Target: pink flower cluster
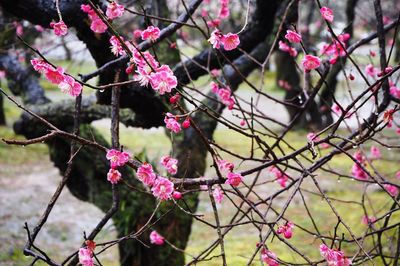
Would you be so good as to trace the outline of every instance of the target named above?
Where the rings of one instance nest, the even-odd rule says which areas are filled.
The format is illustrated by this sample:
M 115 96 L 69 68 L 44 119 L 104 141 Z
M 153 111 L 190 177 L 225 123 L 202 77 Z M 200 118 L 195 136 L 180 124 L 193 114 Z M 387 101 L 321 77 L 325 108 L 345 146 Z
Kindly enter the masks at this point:
M 93 258 L 93 253 L 90 249 L 86 248 L 80 248 L 78 253 L 79 263 L 84 266 L 92 266 L 94 265 Z
M 172 182 L 166 178 L 161 177 L 157 177 L 157 175 L 155 174 L 151 165 L 145 162 L 138 169 L 136 173 L 137 176 L 146 186 L 151 187 L 151 190 L 154 196 L 160 200 L 169 200 L 173 196 L 174 190 L 174 186 Z
M 337 36 L 339 41 L 335 40 L 330 44 L 324 44 L 322 48 L 321 54 L 328 55 L 330 64 L 335 64 L 337 61 L 338 57 L 342 57 L 346 55 L 346 50 L 345 52 L 346 46 L 346 41 L 350 38 L 350 34 L 345 33 Z
M 122 5 L 117 4 L 114 0 L 113 2 L 109 3 L 107 7 L 106 14 L 107 17 L 111 20 L 118 18 L 122 16 L 124 12 L 124 6 Z
M 219 1 L 221 5 L 221 6 L 218 16 L 221 20 L 222 19 L 229 17 L 230 12 L 229 9 L 229 0 L 219 0 Z
M 166 123 L 166 128 L 170 130 L 175 133 L 179 133 L 182 130 L 181 127 L 180 123 L 178 122 L 176 117 L 172 114 L 168 112 L 165 117 L 164 120 L 165 125 Z
M 320 12 L 323 18 L 324 19 L 329 22 L 332 23 L 334 19 L 334 15 L 332 10 L 330 8 L 323 6 L 320 10 Z
M 220 172 L 224 175 L 226 174 L 227 179 L 225 183 L 231 185 L 235 187 L 239 186 L 242 181 L 243 177 L 240 174 L 232 172 L 234 168 L 234 164 L 225 160 L 218 160 L 217 163 L 218 168 Z
M 261 251 L 261 255 L 262 261 L 268 265 L 269 266 L 279 266 L 279 263 L 278 263 L 276 254 L 271 251 L 264 248 Z
M 146 28 L 148 29 L 141 32 L 141 36 L 143 40 L 149 40 L 153 42 L 157 40 L 159 38 L 160 34 L 160 29 L 158 27 L 150 26 Z
M 364 167 L 366 167 L 366 160 L 361 151 L 358 151 L 353 154 L 354 159 L 358 161 L 358 163 L 354 163 L 351 171 L 354 178 L 361 180 L 365 180 L 368 179 L 368 175 L 363 169 L 360 165 L 361 165 Z
M 58 22 L 52 22 L 50 23 L 50 27 L 53 28 L 55 35 L 59 36 L 63 36 L 67 34 L 68 32 L 68 28 L 65 23 L 61 20 Z
M 281 50 L 281 51 L 289 53 L 290 56 L 295 57 L 296 57 L 298 53 L 297 52 L 295 48 L 289 46 L 289 45 L 282 41 L 279 41 L 279 50 Z
M 43 60 L 35 58 L 30 61 L 34 69 L 40 73 L 45 75 L 46 79 L 52 83 L 57 84 L 61 91 L 75 97 L 81 93 L 82 89 L 82 85 L 70 76 L 64 74 L 64 68 L 60 67 L 55 68 Z
M 178 165 L 178 160 L 173 158 L 169 156 L 164 156 L 162 157 L 161 158 L 161 165 L 165 167 L 169 173 L 173 175 L 177 173 Z
M 220 204 L 222 201 L 224 197 L 224 195 L 220 188 L 218 187 L 216 187 L 213 191 L 212 196 L 213 194 L 213 197 L 218 204 Z
M 274 166 L 273 166 L 269 168 L 269 171 L 275 175 L 276 179 L 282 188 L 284 188 L 286 187 L 286 183 L 288 180 L 288 176 L 283 172 L 281 170 Z
M 152 244 L 159 245 L 163 245 L 165 241 L 164 237 L 160 235 L 160 234 L 155 231 L 152 231 L 150 234 L 150 241 Z
M 91 5 L 86 5 L 82 4 L 81 6 L 81 10 L 86 13 L 88 14 L 89 19 L 91 23 L 90 29 L 94 32 L 97 33 L 103 33 L 107 30 L 107 26 L 96 13 L 90 6 Z
M 305 71 L 305 72 L 309 72 L 314 69 L 316 69 L 320 66 L 321 62 L 320 58 L 316 56 L 310 55 L 305 55 L 304 59 L 302 60 L 302 64 Z
M 347 266 L 351 265 L 351 260 L 350 260 L 344 256 L 344 252 L 339 250 L 331 249 L 324 244 L 321 244 L 319 249 L 321 254 L 324 258 L 327 261 L 328 265 L 343 266 Z
M 239 36 L 236 34 L 231 33 L 223 34 L 217 29 L 211 33 L 211 37 L 208 40 L 212 45 L 214 49 L 220 49 L 220 48 L 222 44 L 224 48 L 227 52 L 228 51 L 236 49 L 240 42 Z
M 235 102 L 234 98 L 233 98 L 231 90 L 229 86 L 223 87 L 225 88 L 220 88 L 217 83 L 213 82 L 211 82 L 211 89 L 218 97 L 221 102 L 228 107 L 229 110 L 232 110 L 234 106 Z
M 130 159 L 130 153 L 120 151 L 113 149 L 107 151 L 106 157 L 110 162 L 110 168 L 108 173 L 107 174 L 107 179 L 110 183 L 115 184 L 117 184 L 121 179 L 121 174 L 116 168 L 124 166 Z
M 278 231 L 277 229 L 277 234 L 283 234 L 286 239 L 290 239 L 291 238 L 293 233 L 292 231 L 294 227 L 294 224 L 292 222 L 288 222 L 284 225 L 279 226 Z

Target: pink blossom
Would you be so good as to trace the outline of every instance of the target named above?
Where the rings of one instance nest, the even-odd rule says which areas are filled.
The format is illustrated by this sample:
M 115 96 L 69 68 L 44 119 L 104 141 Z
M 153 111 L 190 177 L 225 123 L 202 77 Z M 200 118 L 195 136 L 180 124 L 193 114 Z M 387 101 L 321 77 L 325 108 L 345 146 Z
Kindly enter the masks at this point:
M 40 73 L 44 74 L 48 69 L 53 68 L 52 66 L 47 63 L 42 59 L 35 58 L 30 61 L 34 69 Z
M 225 35 L 224 34 L 221 40 L 221 41 L 223 45 L 225 50 L 228 51 L 232 50 L 238 48 L 236 47 L 240 44 L 240 40 L 238 35 L 237 34 L 229 33 Z
M 269 171 L 273 173 L 275 176 L 277 181 L 283 189 L 284 188 L 286 187 L 286 183 L 288 180 L 288 176 L 283 172 L 281 170 L 274 166 L 273 166 L 269 168 Z
M 161 157 L 161 165 L 162 165 L 166 168 L 169 173 L 173 175 L 177 173 L 178 165 L 178 160 L 173 158 L 169 156 L 165 156 Z
M 240 174 L 231 172 L 227 174 L 227 179 L 225 183 L 225 184 L 229 184 L 235 187 L 239 186 L 240 182 L 241 183 L 243 178 Z
M 92 20 L 90 28 L 93 32 L 98 33 L 102 33 L 106 32 L 107 28 L 108 28 L 106 24 L 99 18 Z
M 114 168 L 120 167 L 124 165 L 128 162 L 130 158 L 130 154 L 126 152 L 123 152 L 113 149 L 107 151 L 106 158 L 110 161 L 111 167 L 111 168 L 116 169 Z
M 169 93 L 178 85 L 177 79 L 170 68 L 166 65 L 162 65 L 157 71 L 157 72 L 151 74 L 150 77 L 150 83 L 153 89 L 159 93 L 161 95 L 165 94 L 166 92 Z
M 141 38 L 142 30 L 138 29 L 136 29 L 135 31 L 134 29 L 133 36 L 136 40 L 137 39 Z
M 55 69 L 52 67 L 50 67 L 46 69 L 45 73 L 44 73 L 47 79 L 48 80 L 52 83 L 54 84 L 58 84 L 63 81 L 65 76 L 64 74 L 64 70 L 62 67 L 58 67 Z
M 152 244 L 159 245 L 163 245 L 165 240 L 164 237 L 159 234 L 155 231 L 152 231 L 150 234 L 150 241 Z
M 125 55 L 126 53 L 126 51 L 124 50 L 120 41 L 116 36 L 112 36 L 109 41 L 110 41 L 111 45 L 112 45 L 111 48 L 112 53 L 117 56 L 120 55 Z M 122 41 L 123 41 L 123 37 L 120 37 Z
M 152 186 L 154 183 L 156 178 L 156 174 L 154 172 L 151 164 L 144 162 L 137 170 L 136 174 L 139 180 L 141 180 L 144 184 L 148 186 Z
M 153 195 L 160 200 L 167 200 L 171 198 L 172 194 L 174 191 L 174 187 L 173 183 L 169 180 L 165 178 L 161 177 L 158 177 L 155 181 L 153 186 L 151 190 L 152 190 Z
M 215 28 L 219 26 L 221 22 L 222 21 L 218 18 L 215 19 L 207 21 L 207 25 L 211 28 Z
M 51 22 L 50 25 L 51 28 L 53 28 L 55 35 L 59 36 L 63 36 L 67 34 L 68 33 L 68 29 L 65 23 L 61 20 L 59 22 L 55 23 L 56 22 Z
M 82 85 L 73 78 L 71 76 L 65 75 L 63 81 L 61 81 L 58 85 L 58 86 L 62 92 L 70 95 L 75 97 L 79 95 L 81 95 L 80 94 L 82 90 Z
M 112 2 L 108 4 L 106 12 L 106 16 L 111 20 L 122 16 L 124 12 L 124 6 L 122 5 L 120 5 L 115 2 Z
M 175 116 L 170 113 L 167 113 L 164 119 L 165 125 L 166 123 L 166 128 L 171 130 L 171 131 L 175 133 L 179 133 L 181 130 L 181 126 L 177 120 L 176 120 Z
M 220 204 L 222 201 L 224 197 L 224 195 L 219 187 L 216 187 L 213 191 L 212 196 L 213 194 L 213 197 L 218 204 Z
M 367 74 L 368 75 L 372 77 L 373 77 L 377 74 L 378 70 L 371 64 L 369 64 L 365 67 L 365 71 Z
M 315 133 L 311 132 L 309 133 L 308 133 L 306 137 L 310 142 L 316 141 L 320 140 L 319 139 L 318 135 L 317 137 Z
M 334 266 L 334 265 L 341 266 L 347 266 L 351 265 L 351 260 L 350 260 L 344 256 L 344 252 L 339 250 L 331 249 L 324 244 L 321 244 L 320 247 L 320 252 L 321 254 L 327 262 L 328 264 Z
M 246 120 L 242 119 L 240 122 L 240 126 L 244 127 L 246 124 Z
M 363 216 L 362 219 L 362 223 L 366 225 L 372 224 L 376 222 L 376 218 L 372 216 L 371 217 L 365 216 Z
M 278 80 L 278 86 L 279 86 L 287 90 L 290 90 L 292 88 L 290 84 L 285 80 Z
M 117 184 L 121 179 L 121 174 L 118 170 L 111 168 L 110 168 L 108 173 L 107 174 L 107 180 L 113 184 Z
M 396 171 L 395 177 L 398 179 L 400 179 L 400 171 L 398 171 L 397 173 Z
M 316 69 L 320 66 L 321 62 L 321 61 L 318 57 L 311 55 L 305 55 L 304 59 L 302 60 L 302 64 L 304 68 L 305 71 L 308 72 L 314 69 Z
M 298 33 L 294 31 L 288 30 L 287 31 L 287 32 L 285 36 L 285 37 L 289 42 L 294 43 L 300 43 L 302 39 L 301 35 Z
M 18 36 L 22 36 L 24 31 L 23 28 L 23 27 L 20 23 L 16 23 L 14 24 L 16 27 L 16 33 Z
M 378 147 L 374 146 L 371 146 L 370 152 L 371 154 L 372 159 L 380 159 L 381 157 L 381 153 Z
M 34 28 L 39 32 L 43 32 L 44 30 L 44 28 L 40 25 L 35 25 Z
M 225 160 L 217 160 L 217 164 L 220 171 L 225 173 L 228 172 L 232 172 L 234 168 L 234 164 Z
M 210 75 L 213 77 L 217 77 L 221 74 L 221 70 L 217 69 L 213 69 L 210 71 Z
M 229 17 L 230 13 L 229 8 L 229 0 L 220 0 L 221 6 L 218 16 L 219 18 L 223 19 Z
M 182 194 L 180 192 L 176 191 L 174 191 L 172 195 L 175 200 L 180 200 L 182 198 Z
M 400 98 L 400 88 L 399 88 L 395 86 L 391 86 L 389 90 L 391 95 L 396 98 Z
M 396 186 L 388 184 L 387 184 L 383 186 L 385 187 L 384 188 L 388 191 L 387 192 L 394 197 L 396 197 L 398 195 L 399 191 L 399 190 Z
M 294 228 L 294 224 L 292 222 L 288 222 L 284 225 L 279 226 L 278 231 L 277 229 L 277 234 L 283 234 L 286 239 L 290 239 L 292 236 L 292 229 Z
M 221 32 L 217 29 L 211 33 L 211 37 L 208 40 L 212 45 L 214 49 L 219 49 L 221 45 L 223 36 Z
M 358 163 L 354 163 L 352 169 L 352 174 L 355 178 L 360 180 L 364 180 L 368 179 L 368 175 L 361 166 L 366 167 L 366 163 L 365 158 L 362 153 L 361 151 L 358 151 L 353 154 L 354 159 L 357 160 Z
M 279 50 L 289 53 L 292 57 L 296 57 L 297 56 L 297 52 L 294 48 L 289 46 L 289 45 L 282 41 L 279 41 Z
M 84 266 L 93 266 L 94 264 L 92 256 L 92 251 L 86 248 L 80 248 L 79 251 L 78 255 L 79 259 L 79 263 Z
M 148 28 L 142 32 L 141 36 L 143 40 L 149 40 L 153 41 L 153 42 L 159 38 L 160 34 L 160 29 L 158 27 L 150 26 Z
M 235 101 L 231 94 L 231 91 L 229 86 L 228 86 L 224 88 L 219 88 L 217 92 L 217 94 L 222 103 L 226 105 L 230 111 L 231 110 L 232 110 L 235 103 Z
M 264 248 L 261 251 L 261 255 L 262 261 L 268 265 L 269 266 L 279 266 L 279 262 L 278 264 L 276 253 L 275 255 L 272 251 L 270 251 Z
M 191 125 L 191 123 L 189 117 L 185 119 L 182 124 L 182 127 L 185 129 L 189 128 Z
M 334 15 L 332 10 L 330 8 L 323 6 L 320 10 L 320 12 L 323 18 L 324 19 L 329 22 L 332 23 L 334 19 Z

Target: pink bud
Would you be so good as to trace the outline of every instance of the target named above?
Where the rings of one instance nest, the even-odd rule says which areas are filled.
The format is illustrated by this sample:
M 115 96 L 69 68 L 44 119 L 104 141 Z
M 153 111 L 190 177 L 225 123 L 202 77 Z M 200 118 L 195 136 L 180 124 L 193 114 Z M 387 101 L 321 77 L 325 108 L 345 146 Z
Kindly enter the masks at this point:
M 180 95 L 178 94 L 173 95 L 175 96 L 170 97 L 169 102 L 172 104 L 176 104 L 180 98 Z
M 348 76 L 351 81 L 353 81 L 355 79 L 354 75 L 350 74 L 348 75 L 350 76 Z
M 174 196 L 172 197 L 176 200 L 180 200 L 182 198 L 182 194 L 180 192 L 176 191 L 174 191 L 172 196 Z
M 184 119 L 186 120 L 182 123 L 182 127 L 186 129 L 190 127 L 190 121 L 188 117 L 187 119 Z

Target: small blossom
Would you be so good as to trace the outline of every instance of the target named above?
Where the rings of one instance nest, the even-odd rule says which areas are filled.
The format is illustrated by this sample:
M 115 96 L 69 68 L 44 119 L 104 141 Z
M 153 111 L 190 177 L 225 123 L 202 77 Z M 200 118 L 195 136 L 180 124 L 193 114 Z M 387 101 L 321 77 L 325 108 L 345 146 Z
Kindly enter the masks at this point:
M 83 265 L 84 266 L 93 266 L 94 264 L 92 256 L 92 251 L 86 248 L 80 248 L 79 251 L 78 255 L 79 259 L 79 263 Z
M 111 166 L 111 168 L 116 169 L 114 168 L 120 167 L 127 163 L 128 162 L 130 158 L 130 154 L 126 152 L 122 152 L 114 149 L 108 150 L 106 157 L 110 162 Z
M 211 28 L 215 28 L 219 26 L 221 22 L 222 21 L 218 18 L 215 19 L 207 21 L 207 25 Z
M 59 83 L 58 86 L 62 92 L 70 95 L 75 97 L 79 95 L 81 95 L 80 94 L 82 90 L 82 85 L 73 78 L 69 76 L 65 75 L 64 78 L 64 80 Z
M 229 17 L 230 13 L 229 8 L 229 0 L 220 0 L 221 6 L 221 8 L 219 12 L 218 17 L 222 19 Z
M 228 51 L 235 49 L 236 49 L 239 44 L 240 44 L 240 40 L 238 35 L 237 34 L 229 33 L 225 35 L 224 34 L 221 40 L 222 43 L 225 50 Z
M 279 226 L 278 231 L 277 229 L 277 234 L 283 234 L 286 239 L 290 239 L 292 236 L 292 230 L 294 226 L 295 225 L 291 222 L 288 222 L 284 225 Z
M 342 251 L 331 249 L 324 244 L 321 244 L 320 247 L 320 252 L 321 254 L 324 258 L 327 261 L 328 265 L 347 266 L 351 265 L 351 260 L 347 259 L 344 255 L 344 252 Z
M 222 201 L 224 197 L 224 195 L 219 187 L 216 187 L 213 191 L 212 196 L 213 194 L 213 197 L 218 204 L 220 204 Z
M 116 36 L 112 36 L 109 41 L 112 46 L 111 45 L 111 50 L 113 54 L 117 56 L 120 55 L 125 55 L 126 53 L 126 51 L 124 50 L 120 41 Z M 120 37 L 122 41 L 123 41 L 123 37 Z
M 106 12 L 106 16 L 111 20 L 122 16 L 124 12 L 124 6 L 122 5 L 120 5 L 115 2 L 112 2 L 108 4 Z
M 186 118 L 182 124 L 182 127 L 185 129 L 189 128 L 191 124 L 190 121 L 190 120 L 188 117 L 187 120 Z
M 63 36 L 67 34 L 68 33 L 68 29 L 65 23 L 61 20 L 59 22 L 55 23 L 56 22 L 51 22 L 50 25 L 51 28 L 53 28 L 55 35 L 59 36 Z
M 362 223 L 366 225 L 372 224 L 376 222 L 376 218 L 372 216 L 371 217 L 365 216 L 363 216 L 362 219 Z
M 371 64 L 369 64 L 365 67 L 365 71 L 367 74 L 368 75 L 372 77 L 374 77 L 377 73 L 378 72 L 376 68 Z
M 211 37 L 208 40 L 212 45 L 214 49 L 219 49 L 221 45 L 223 36 L 221 32 L 217 29 L 211 33 Z
M 286 183 L 288 180 L 288 176 L 283 172 L 281 170 L 274 166 L 273 166 L 269 168 L 269 171 L 273 173 L 275 176 L 277 181 L 283 189 L 284 188 L 286 187 Z
M 30 61 L 34 69 L 40 73 L 44 74 L 48 69 L 52 68 L 52 66 L 47 63 L 42 59 L 39 59 L 35 58 Z
M 176 191 L 174 191 L 172 195 L 175 200 L 180 200 L 182 198 L 182 194 L 180 192 Z
M 279 50 L 289 53 L 290 56 L 295 57 L 297 56 L 297 52 L 294 48 L 289 46 L 289 45 L 282 41 L 279 41 Z
M 158 69 L 156 73 L 152 73 L 150 76 L 150 83 L 153 89 L 159 93 L 161 95 L 165 94 L 166 93 L 170 93 L 178 84 L 177 79 L 170 68 L 166 65 L 164 65 Z
M 378 147 L 374 146 L 371 146 L 370 152 L 371 154 L 372 159 L 380 159 L 381 157 L 381 153 Z
M 88 249 L 93 253 L 95 249 L 96 245 L 96 243 L 92 240 L 87 240 L 86 239 L 85 244 L 87 248 Z
M 279 263 L 278 263 L 276 254 L 271 251 L 264 248 L 261 251 L 261 255 L 262 261 L 268 265 L 269 266 L 279 266 Z
M 294 43 L 300 43 L 302 39 L 301 35 L 294 31 L 288 30 L 287 31 L 287 32 L 285 36 L 285 37 L 289 42 Z
M 165 240 L 164 237 L 159 234 L 155 231 L 152 231 L 150 234 L 150 241 L 152 244 L 159 245 L 163 245 Z
M 225 173 L 230 172 L 232 172 L 234 168 L 234 164 L 225 160 L 217 160 L 217 165 L 220 171 Z
M 138 29 L 136 29 L 135 31 L 134 29 L 133 36 L 136 40 L 137 39 L 141 38 L 142 30 Z
M 156 178 L 156 174 L 154 172 L 151 164 L 145 162 L 137 169 L 136 174 L 139 180 L 141 180 L 144 184 L 148 186 L 152 186 L 154 183 Z
M 177 120 L 176 120 L 175 116 L 170 113 L 167 113 L 164 119 L 165 125 L 166 123 L 166 128 L 170 130 L 175 133 L 179 133 L 181 130 L 181 126 Z
M 365 169 L 366 163 L 366 162 L 365 158 L 361 152 L 362 151 L 358 151 L 353 154 L 354 159 L 357 160 L 358 163 L 354 163 L 352 169 L 352 174 L 355 178 L 360 180 L 364 180 L 368 179 L 368 175 L 361 166 L 363 166 Z
M 59 85 L 58 84 L 63 81 L 64 81 L 65 76 L 64 73 L 64 69 L 61 67 L 57 67 L 55 70 L 53 67 L 49 67 L 45 72 L 45 76 L 51 83 Z
M 178 160 L 173 158 L 169 156 L 165 156 L 161 157 L 161 165 L 162 165 L 166 168 L 169 173 L 173 175 L 177 173 L 178 166 Z
M 227 174 L 227 179 L 225 183 L 225 184 L 229 184 L 235 187 L 239 186 L 239 185 L 242 181 L 243 177 L 239 174 L 237 173 L 233 173 L 231 172 Z
M 232 95 L 231 94 L 231 90 L 229 86 L 228 86 L 224 88 L 220 88 L 217 93 L 218 96 L 222 103 L 226 105 L 230 111 L 231 110 L 232 110 L 235 103 L 235 101 Z
M 320 10 L 320 12 L 323 18 L 324 19 L 329 22 L 332 23 L 334 19 L 334 15 L 332 10 L 330 8 L 323 6 Z
M 110 169 L 107 175 L 107 179 L 110 183 L 115 184 L 117 184 L 121 179 L 121 174 L 118 170 L 111 168 Z
M 311 55 L 306 55 L 302 61 L 302 64 L 306 72 L 308 72 L 314 69 L 317 69 L 320 65 L 321 61 L 318 57 Z
M 391 86 L 389 90 L 391 95 L 396 98 L 400 98 L 400 88 L 399 88 L 395 86 Z
M 387 192 L 394 197 L 398 197 L 397 196 L 399 192 L 399 189 L 395 186 L 394 185 L 387 184 L 383 186 L 385 187 L 384 188 L 388 191 Z
M 93 32 L 98 33 L 102 33 L 106 32 L 107 28 L 108 28 L 106 24 L 99 18 L 97 19 L 92 20 L 90 28 Z
M 158 27 L 150 26 L 146 29 L 147 30 L 142 31 L 141 36 L 143 40 L 149 40 L 154 42 L 155 41 L 159 38 L 160 34 L 160 29 Z
M 158 177 L 155 181 L 153 186 L 151 190 L 152 190 L 153 195 L 160 200 L 167 200 L 171 198 L 172 194 L 174 191 L 174 187 L 173 183 L 169 180 L 165 178 L 161 177 Z

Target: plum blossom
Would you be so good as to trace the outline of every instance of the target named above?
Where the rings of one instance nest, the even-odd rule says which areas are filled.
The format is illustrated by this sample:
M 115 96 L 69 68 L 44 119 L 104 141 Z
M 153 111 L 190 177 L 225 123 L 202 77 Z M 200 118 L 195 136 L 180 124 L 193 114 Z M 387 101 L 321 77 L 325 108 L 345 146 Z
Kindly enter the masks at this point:
M 57 85 L 64 80 L 65 76 L 64 73 L 64 69 L 61 67 L 57 67 L 55 70 L 54 67 L 50 66 L 50 67 L 46 69 L 45 73 L 44 73 L 47 80 L 48 80 L 52 83 Z
M 176 200 L 178 200 L 182 198 L 182 193 L 178 192 L 179 191 L 174 191 L 172 195 L 172 197 Z
M 297 53 L 296 49 L 293 49 L 295 48 L 289 46 L 289 45 L 282 41 L 279 41 L 279 50 L 289 53 L 290 56 L 295 57 L 296 57 L 298 53 Z
M 50 27 L 53 28 L 55 35 L 59 36 L 63 36 L 67 34 L 68 32 L 68 28 L 65 23 L 61 20 L 58 22 L 52 22 L 50 23 Z
M 324 244 L 321 244 L 319 249 L 321 254 L 330 266 L 347 266 L 351 265 L 351 260 L 350 260 L 344 256 L 344 252 L 339 250 L 331 249 Z
M 141 36 L 143 40 L 149 40 L 153 42 L 157 40 L 159 38 L 160 34 L 160 29 L 158 27 L 150 26 L 146 29 L 142 31 Z
M 141 180 L 144 184 L 148 186 L 152 186 L 154 183 L 156 178 L 156 174 L 154 172 L 151 164 L 145 162 L 137 169 L 136 174 L 139 180 Z
M 152 244 L 159 245 L 163 245 L 165 240 L 163 236 L 162 236 L 158 233 L 156 231 L 152 231 L 150 234 L 150 241 Z
M 279 226 L 278 231 L 277 229 L 277 234 L 283 234 L 286 239 L 290 239 L 292 236 L 292 229 L 294 228 L 294 224 L 292 222 L 288 222 L 284 225 Z
M 53 67 L 47 63 L 42 59 L 35 58 L 30 61 L 35 71 L 39 72 L 39 73 L 43 74 L 49 69 Z
M 232 172 L 234 168 L 234 164 L 225 160 L 217 160 L 217 165 L 220 171 L 224 173 L 231 172 Z
M 229 8 L 229 0 L 220 0 L 221 7 L 219 12 L 218 17 L 222 19 L 229 17 L 230 13 Z
M 224 197 L 224 195 L 219 187 L 216 187 L 213 191 L 212 196 L 213 194 L 213 197 L 218 204 L 220 204 L 222 201 Z
M 110 183 L 115 184 L 117 184 L 121 179 L 121 174 L 118 170 L 111 168 L 110 168 L 108 173 L 107 174 L 107 179 Z
M 291 30 L 287 30 L 287 32 L 285 36 L 285 37 L 289 42 L 294 43 L 300 43 L 302 39 L 302 38 L 300 34 L 296 32 Z
M 361 221 L 362 221 L 363 224 L 367 225 L 375 223 L 377 219 L 375 218 L 377 217 L 369 216 L 371 217 L 365 216 L 363 216 Z
M 381 153 L 378 147 L 375 146 L 371 146 L 370 151 L 370 152 L 372 159 L 380 159 L 381 157 Z
M 164 119 L 165 125 L 166 123 L 166 128 L 170 130 L 175 133 L 179 133 L 182 129 L 181 130 L 181 126 L 174 115 L 170 113 L 167 113 Z
M 227 35 L 223 35 L 222 40 L 221 39 L 224 49 L 227 51 L 233 50 L 237 48 L 237 47 L 240 43 L 240 40 L 238 35 L 236 34 L 230 33 L 225 34 Z
M 323 6 L 320 10 L 320 12 L 323 18 L 324 19 L 329 22 L 332 23 L 334 19 L 334 15 L 332 10 L 330 8 Z
M 153 195 L 160 200 L 167 200 L 171 198 L 174 191 L 174 187 L 173 183 L 169 180 L 165 178 L 161 177 L 158 177 L 155 181 L 153 186 L 151 190 L 152 190 Z
M 372 77 L 376 77 L 375 76 L 377 73 L 378 72 L 377 68 L 375 68 L 372 64 L 368 64 L 365 68 L 365 70 L 366 74 Z
M 214 49 L 219 49 L 221 45 L 223 36 L 223 34 L 217 29 L 211 33 L 211 37 L 208 40 L 212 45 Z
M 93 32 L 98 33 L 103 33 L 107 30 L 107 26 L 100 18 L 96 13 L 90 6 L 91 5 L 86 5 L 82 4 L 81 6 L 81 10 L 86 13 L 87 13 L 91 22 L 91 24 L 90 28 Z
M 215 28 L 219 26 L 221 22 L 222 21 L 218 18 L 215 19 L 207 21 L 207 25 L 211 28 Z
M 278 263 L 276 254 L 271 251 L 264 248 L 261 251 L 261 255 L 262 261 L 268 265 L 269 266 L 279 266 L 279 263 Z
M 122 5 L 117 4 L 114 0 L 113 2 L 109 3 L 107 7 L 106 14 L 107 17 L 112 20 L 113 19 L 117 18 L 122 16 L 124 12 L 124 6 Z
M 114 169 L 118 167 L 120 167 L 124 165 L 128 162 L 130 158 L 130 154 L 126 152 L 123 152 L 113 149 L 107 151 L 106 157 L 110 162 L 111 168 Z
M 159 93 L 161 95 L 165 94 L 166 92 L 169 93 L 178 85 L 177 79 L 170 68 L 166 65 L 164 65 L 157 69 L 157 72 L 151 74 L 150 77 L 150 83 L 153 89 Z
M 286 183 L 288 180 L 288 176 L 283 172 L 281 170 L 274 166 L 273 166 L 269 168 L 269 171 L 275 175 L 277 181 L 283 189 L 284 188 L 286 187 Z
M 344 33 L 346 34 L 342 34 L 338 35 L 338 40 L 340 41 L 334 40 L 331 44 L 327 44 L 323 45 L 321 53 L 328 56 L 330 58 L 329 60 L 330 64 L 335 64 L 338 58 L 338 57 L 342 57 L 346 55 L 346 50 L 345 52 L 346 45 L 346 41 L 350 38 L 350 34 Z
M 235 101 L 232 95 L 231 94 L 231 90 L 229 86 L 228 86 L 224 88 L 219 88 L 217 84 L 214 82 L 211 83 L 212 90 L 215 94 L 216 93 L 221 102 L 227 106 L 229 110 L 232 110 L 235 103 Z
M 241 183 L 243 178 L 240 174 L 231 172 L 227 174 L 227 179 L 225 183 L 225 184 L 229 184 L 235 187 L 239 186 L 240 182 Z
M 93 266 L 94 264 L 92 255 L 92 251 L 90 249 L 86 248 L 80 248 L 79 251 L 78 255 L 79 259 L 79 263 L 83 265 L 84 266 Z
M 168 173 L 172 174 L 173 175 L 177 173 L 178 166 L 178 160 L 173 158 L 169 156 L 164 156 L 162 157 L 161 158 L 161 165 L 162 165 L 167 169 Z
M 61 81 L 58 85 L 58 86 L 62 92 L 70 95 L 75 97 L 79 95 L 81 95 L 80 94 L 82 90 L 82 85 L 73 78 L 69 76 L 65 75 L 63 81 Z
M 305 55 L 304 59 L 302 60 L 302 64 L 306 72 L 310 72 L 311 70 L 316 69 L 320 66 L 321 62 L 320 58 L 317 57 L 312 55 Z
M 393 85 L 394 86 L 391 86 L 389 90 L 391 95 L 396 98 L 400 98 L 400 88 L 397 87 Z
M 189 117 L 188 119 L 187 117 L 182 123 L 182 127 L 185 129 L 189 128 L 191 124 L 190 121 Z
M 124 50 L 120 41 L 116 36 L 112 36 L 109 41 L 110 41 L 111 47 L 111 51 L 114 55 L 118 56 L 119 55 L 125 55 L 126 53 L 126 51 Z M 122 36 L 120 37 L 122 41 L 124 40 Z
M 368 175 L 361 166 L 365 167 L 366 165 L 365 157 L 363 155 L 361 151 L 358 151 L 353 154 L 354 159 L 357 160 L 358 163 L 354 163 L 351 171 L 354 178 L 361 180 L 366 180 L 368 177 Z
M 388 191 L 387 192 L 394 197 L 398 197 L 397 196 L 399 192 L 399 189 L 395 186 L 394 185 L 387 184 L 383 186 L 385 187 L 384 188 Z
M 393 109 L 389 109 L 385 111 L 383 117 L 383 121 L 388 124 L 386 125 L 390 128 L 392 126 L 393 120 L 393 115 L 395 112 L 395 110 Z

